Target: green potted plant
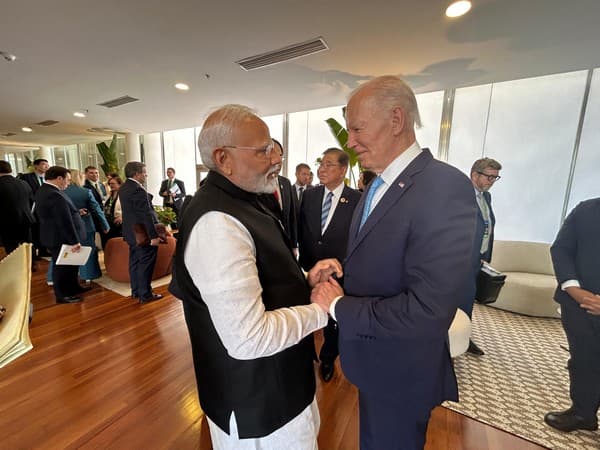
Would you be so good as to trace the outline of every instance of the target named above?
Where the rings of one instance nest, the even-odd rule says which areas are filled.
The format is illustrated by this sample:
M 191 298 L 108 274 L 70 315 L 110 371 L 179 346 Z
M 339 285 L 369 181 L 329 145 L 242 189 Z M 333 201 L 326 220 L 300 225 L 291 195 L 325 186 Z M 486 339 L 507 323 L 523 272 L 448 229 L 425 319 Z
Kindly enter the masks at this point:
M 114 134 L 109 147 L 105 142 L 101 142 L 96 144 L 98 151 L 103 159 L 103 164 L 100 165 L 105 174 L 114 173 L 114 172 L 119 173 L 119 169 L 117 151 L 117 136 L 118 135 Z
M 176 222 L 176 214 L 171 207 L 166 207 L 154 206 L 154 209 L 157 215 L 158 221 L 168 227 L 171 225 L 169 224 Z
M 341 148 L 344 152 L 348 154 L 349 158 L 349 168 L 350 166 L 349 175 L 350 181 L 352 186 L 355 187 L 357 186 L 357 181 L 353 172 L 353 168 L 358 164 L 360 172 L 360 164 L 358 160 L 358 156 L 356 152 L 352 149 L 347 147 L 348 133 L 346 129 L 335 119 L 329 117 L 326 121 L 332 133 L 338 142 Z

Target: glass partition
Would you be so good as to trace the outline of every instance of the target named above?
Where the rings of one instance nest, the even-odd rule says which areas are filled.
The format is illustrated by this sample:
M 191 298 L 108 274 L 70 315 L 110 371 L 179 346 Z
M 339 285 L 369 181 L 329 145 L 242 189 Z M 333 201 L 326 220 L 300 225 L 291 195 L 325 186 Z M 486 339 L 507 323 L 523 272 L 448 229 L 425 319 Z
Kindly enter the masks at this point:
M 176 172 L 176 178 L 182 180 L 185 185 L 187 194 L 193 195 L 196 189 L 197 184 L 196 173 L 196 145 L 194 128 L 188 128 L 164 132 L 163 136 L 164 168 L 173 167 Z M 166 179 L 166 172 L 165 174 L 162 179 Z

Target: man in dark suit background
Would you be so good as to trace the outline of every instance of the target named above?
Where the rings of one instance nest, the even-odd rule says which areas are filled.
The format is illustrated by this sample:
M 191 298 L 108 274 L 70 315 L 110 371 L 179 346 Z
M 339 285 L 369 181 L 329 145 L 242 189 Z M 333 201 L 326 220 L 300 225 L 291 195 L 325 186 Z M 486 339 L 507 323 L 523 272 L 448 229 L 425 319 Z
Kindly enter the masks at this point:
M 311 171 L 309 165 L 305 163 L 301 163 L 296 166 L 295 173 L 296 181 L 293 186 L 294 192 L 296 195 L 296 199 L 297 215 L 299 215 L 300 206 L 304 192 L 309 188 L 309 183 Z
M 297 216 L 298 207 L 297 204 L 297 199 L 290 181 L 288 178 L 278 175 L 278 182 L 275 191 L 271 194 L 261 194 L 260 197 L 262 202 L 279 218 L 288 238 L 290 239 L 290 244 L 297 254 Z M 276 140 L 272 138 L 274 146 L 273 151 L 277 151 L 280 157 L 284 159 L 284 153 L 282 145 Z
M 78 210 L 64 193 L 70 182 L 71 175 L 67 168 L 57 166 L 52 166 L 46 171 L 44 184 L 38 190 L 35 196 L 36 211 L 40 222 L 40 233 L 41 242 L 51 253 L 53 265 L 52 275 L 53 285 L 57 303 L 76 303 L 82 300 L 78 295 L 92 288 L 79 286 L 78 275 L 79 266 L 73 265 L 60 265 L 56 264 L 63 244 L 72 245 L 74 253 L 80 251 L 81 246 L 80 242 L 85 238 L 85 228 Z
M 554 269 L 558 283 L 554 298 L 561 306 L 561 317 L 564 330 L 569 344 L 570 357 L 569 364 L 571 407 L 564 411 L 549 412 L 544 419 L 547 424 L 559 430 L 567 432 L 578 430 L 598 430 L 597 414 L 600 404 L 600 228 L 600 197 L 581 202 L 568 216 L 562 226 L 551 248 L 551 253 Z
M 126 182 L 120 187 L 119 194 L 122 210 L 122 223 L 123 237 L 129 245 L 129 268 L 130 282 L 133 298 L 138 298 L 141 304 L 160 299 L 162 295 L 152 293 L 151 280 L 155 264 L 160 240 L 155 229 L 156 217 L 147 192 L 143 185 L 147 177 L 146 165 L 140 162 L 133 161 L 126 164 L 125 169 Z M 144 245 L 137 245 L 135 227 L 145 230 L 150 242 Z
M 13 252 L 22 242 L 31 242 L 31 226 L 34 220 L 31 210 L 32 193 L 30 188 L 27 183 L 12 176 L 12 168 L 9 162 L 0 159 L 0 238 L 7 254 Z
M 33 199 L 38 189 L 43 185 L 45 178 L 45 174 L 49 167 L 48 160 L 41 158 L 33 160 L 33 172 L 21 174 L 19 178 L 28 184 L 31 189 L 32 194 L 31 201 L 31 208 L 33 205 Z M 46 249 L 44 249 L 40 243 L 40 233 L 39 224 L 36 218 L 32 226 L 33 257 L 50 256 Z M 37 216 L 34 209 L 34 218 Z
M 474 254 L 473 269 L 473 276 L 476 281 L 483 260 L 487 263 L 491 261 L 494 237 L 495 217 L 492 207 L 490 189 L 500 177 L 499 172 L 502 168 L 501 164 L 496 160 L 489 158 L 482 158 L 475 161 L 472 166 L 470 174 L 471 181 L 475 190 L 477 206 L 477 230 L 476 245 L 480 249 Z M 472 319 L 472 315 L 474 300 L 474 289 L 465 299 L 459 307 Z M 468 352 L 477 356 L 484 356 L 484 351 L 470 339 L 469 343 Z
M 163 207 L 171 207 L 176 214 L 178 216 L 186 194 L 185 186 L 183 181 L 175 178 L 175 168 L 169 167 L 166 172 L 167 174 L 167 179 L 163 180 L 159 190 L 159 194 L 163 199 Z
M 345 258 L 348 239 L 348 234 L 353 212 L 360 199 L 360 193 L 346 186 L 344 180 L 348 169 L 349 159 L 348 155 L 340 149 L 330 148 L 325 151 L 317 172 L 321 185 L 309 190 L 304 193 L 300 211 L 298 240 L 299 254 L 299 261 L 303 269 L 307 271 L 315 265 L 317 261 L 327 258 L 335 258 L 342 262 Z M 325 382 L 331 381 L 334 371 L 334 362 L 339 353 L 337 323 L 330 318 L 327 326 L 324 330 L 324 342 L 319 354 L 321 375 Z
M 107 197 L 106 189 L 103 183 L 99 179 L 99 171 L 96 167 L 92 166 L 87 166 L 85 169 L 85 179 L 84 187 L 90 189 L 94 197 L 98 204 L 103 205 Z M 96 228 L 101 229 L 101 226 Z
M 471 275 L 471 266 L 476 224 L 476 206 L 472 184 L 460 171 L 434 158 L 428 149 L 421 149 L 416 141 L 414 127 L 421 125 L 414 92 L 397 76 L 384 76 L 367 81 L 351 94 L 346 111 L 348 146 L 356 151 L 362 166 L 378 174 L 361 198 L 353 217 L 344 269 L 344 289 L 332 278 L 314 287 L 311 298 L 327 310 L 338 323 L 341 361 L 345 376 L 359 388 L 360 436 L 361 449 L 423 449 L 431 409 L 445 400 L 458 400 L 458 391 L 448 346 L 448 330 Z

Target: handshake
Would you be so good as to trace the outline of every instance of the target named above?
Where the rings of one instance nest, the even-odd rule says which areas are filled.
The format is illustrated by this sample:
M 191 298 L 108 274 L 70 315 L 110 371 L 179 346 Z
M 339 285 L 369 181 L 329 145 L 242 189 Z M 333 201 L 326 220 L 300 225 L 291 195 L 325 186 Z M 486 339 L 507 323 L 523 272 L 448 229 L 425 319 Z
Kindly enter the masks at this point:
M 336 259 L 325 259 L 320 261 L 308 272 L 307 279 L 309 284 L 312 289 L 311 296 L 311 302 L 319 305 L 324 311 L 329 313 L 330 305 L 336 298 L 344 295 L 344 291 L 335 278 L 342 278 L 343 272 L 340 262 Z

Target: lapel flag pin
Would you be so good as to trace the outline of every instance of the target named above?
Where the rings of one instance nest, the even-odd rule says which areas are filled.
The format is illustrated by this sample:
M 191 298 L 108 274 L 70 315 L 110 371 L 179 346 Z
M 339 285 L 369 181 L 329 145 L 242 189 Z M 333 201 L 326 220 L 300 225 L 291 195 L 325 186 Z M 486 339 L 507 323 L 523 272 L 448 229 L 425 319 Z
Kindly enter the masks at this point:
M 405 185 L 405 183 L 401 182 L 400 182 L 397 184 L 401 187 L 399 188 L 403 188 Z
M 340 200 L 341 203 L 347 203 L 347 199 L 343 197 L 341 197 Z

